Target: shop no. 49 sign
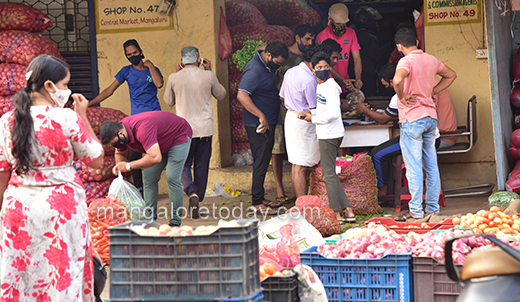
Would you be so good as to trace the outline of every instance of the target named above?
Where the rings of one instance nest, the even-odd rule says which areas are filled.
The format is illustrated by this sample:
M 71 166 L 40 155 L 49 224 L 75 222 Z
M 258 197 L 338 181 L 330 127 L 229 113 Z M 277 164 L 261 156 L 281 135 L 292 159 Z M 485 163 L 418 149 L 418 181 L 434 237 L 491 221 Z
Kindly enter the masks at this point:
M 158 14 L 159 1 L 155 0 L 95 0 L 96 24 L 96 33 L 129 32 L 151 30 L 172 29 L 172 17 Z
M 477 23 L 481 22 L 481 0 L 424 0 L 425 14 L 425 26 L 438 25 L 471 23 Z

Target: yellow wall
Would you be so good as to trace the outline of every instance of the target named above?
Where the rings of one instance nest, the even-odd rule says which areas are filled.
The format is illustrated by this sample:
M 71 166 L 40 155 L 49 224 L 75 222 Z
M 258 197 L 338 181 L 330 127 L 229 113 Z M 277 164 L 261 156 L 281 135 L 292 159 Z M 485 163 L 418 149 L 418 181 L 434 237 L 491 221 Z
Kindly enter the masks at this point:
M 489 73 L 488 59 L 477 59 L 474 49 L 487 47 L 485 39 L 484 7 L 481 2 L 482 22 L 469 24 L 439 25 L 425 27 L 426 52 L 435 56 L 456 72 L 458 77 L 452 86 L 448 89 L 455 103 L 459 126 L 466 123 L 466 110 L 467 102 L 472 95 L 476 95 L 477 101 L 478 140 L 469 153 L 458 155 L 439 155 L 442 182 L 445 188 L 482 183 L 496 183 L 495 151 L 494 152 Z
M 116 79 L 114 77 L 121 68 L 129 63 L 124 54 L 122 44 L 129 39 L 135 39 L 139 42 L 146 59 L 151 60 L 162 72 L 165 82 L 180 61 L 180 50 L 186 46 L 194 46 L 198 48 L 202 57 L 209 59 L 212 63 L 212 69 L 227 90 L 228 85 L 227 70 L 227 61 L 223 61 L 218 58 L 218 38 L 220 19 L 220 7 L 224 5 L 224 0 L 187 0 L 179 1 L 173 15 L 174 27 L 170 30 L 130 32 L 103 34 L 97 34 L 98 65 L 100 90 L 105 89 Z M 217 132 L 213 139 L 213 153 L 211 163 L 211 167 L 220 167 L 229 165 L 231 152 L 230 146 L 229 100 L 227 96 L 224 101 L 213 100 L 214 112 L 214 118 Z M 130 105 L 128 87 L 125 83 L 109 98 L 102 103 L 102 107 L 109 107 L 121 110 L 130 115 Z M 157 92 L 163 110 L 175 112 L 175 107 L 171 108 L 163 102 L 164 87 Z M 112 0 L 113 7 L 124 6 L 125 0 Z

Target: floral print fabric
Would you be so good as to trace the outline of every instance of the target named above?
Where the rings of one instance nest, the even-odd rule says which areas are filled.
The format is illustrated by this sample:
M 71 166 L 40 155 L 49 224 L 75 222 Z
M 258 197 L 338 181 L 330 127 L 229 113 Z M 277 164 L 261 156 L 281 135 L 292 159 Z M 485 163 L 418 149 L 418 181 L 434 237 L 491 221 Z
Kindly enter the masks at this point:
M 1 265 L 0 272 L 0 301 L 94 301 L 93 282 L 92 250 L 84 188 L 72 164 L 73 160 L 78 159 L 88 163 L 101 155 L 103 151 L 102 146 L 91 137 L 82 119 L 74 111 L 53 106 L 33 106 L 30 111 L 34 122 L 34 138 L 32 151 L 33 169 L 23 177 L 12 172 L 8 187 L 5 192 L 1 213 L 2 224 L 0 228 Z M 10 135 L 14 116 L 12 111 L 3 115 L 0 120 L 0 171 L 10 171 L 16 162 L 11 153 L 12 143 Z

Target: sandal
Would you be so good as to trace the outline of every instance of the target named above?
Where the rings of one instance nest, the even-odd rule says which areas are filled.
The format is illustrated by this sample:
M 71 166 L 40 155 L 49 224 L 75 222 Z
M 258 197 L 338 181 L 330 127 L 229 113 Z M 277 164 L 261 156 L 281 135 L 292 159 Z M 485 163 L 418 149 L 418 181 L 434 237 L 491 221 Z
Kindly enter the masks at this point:
M 256 206 L 252 206 L 248 208 L 248 211 L 251 213 L 265 215 L 276 215 L 279 213 L 275 210 L 270 208 L 271 207 L 266 207 L 264 204 L 262 208 L 262 205 L 258 205 Z
M 395 221 L 404 222 L 409 220 L 420 219 L 420 218 L 413 217 L 410 212 L 406 212 L 406 213 L 402 215 L 395 218 L 394 219 Z
M 281 203 L 279 204 L 289 203 L 289 198 L 285 195 L 280 196 L 276 197 L 276 202 Z
M 279 208 L 282 204 L 280 202 L 276 201 L 273 201 L 265 200 L 265 198 L 262 202 L 263 205 L 267 207 L 274 208 Z
M 356 217 L 354 216 L 349 217 L 344 214 L 343 214 L 340 219 L 337 220 L 341 223 L 355 223 L 356 221 Z

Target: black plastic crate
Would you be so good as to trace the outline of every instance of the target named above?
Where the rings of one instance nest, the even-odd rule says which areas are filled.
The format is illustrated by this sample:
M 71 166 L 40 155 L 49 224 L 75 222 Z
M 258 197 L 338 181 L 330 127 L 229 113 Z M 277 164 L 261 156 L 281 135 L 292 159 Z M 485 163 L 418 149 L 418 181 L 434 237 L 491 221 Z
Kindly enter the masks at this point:
M 132 225 L 142 225 L 143 221 L 130 222 L 110 228 L 110 293 L 111 301 L 202 301 L 250 297 L 260 291 L 258 231 L 258 220 L 242 220 L 239 227 L 221 228 L 209 235 L 176 236 L 141 236 L 129 228 Z
M 292 272 L 286 276 L 273 276 L 269 277 L 260 283 L 263 289 L 264 302 L 299 302 L 300 300 L 298 293 L 298 286 L 297 275 L 293 272 Z

